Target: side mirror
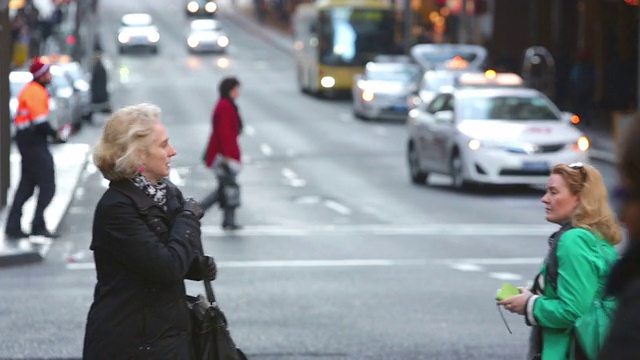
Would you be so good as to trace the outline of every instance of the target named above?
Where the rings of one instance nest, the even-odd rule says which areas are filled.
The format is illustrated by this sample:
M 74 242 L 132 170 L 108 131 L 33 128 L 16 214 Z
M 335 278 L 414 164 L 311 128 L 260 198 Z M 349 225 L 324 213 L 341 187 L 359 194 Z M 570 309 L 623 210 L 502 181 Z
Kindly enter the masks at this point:
M 581 120 L 579 116 L 573 113 L 569 112 L 563 112 L 562 111 L 561 116 L 562 121 L 575 125 L 579 124 Z
M 418 96 L 414 94 L 412 95 L 410 95 L 408 99 L 408 103 L 409 109 L 413 109 L 418 108 L 423 104 L 421 98 Z
M 454 116 L 453 111 L 447 110 L 442 110 L 444 111 L 439 111 L 434 114 L 434 115 L 436 122 L 443 124 L 453 124 L 454 120 Z

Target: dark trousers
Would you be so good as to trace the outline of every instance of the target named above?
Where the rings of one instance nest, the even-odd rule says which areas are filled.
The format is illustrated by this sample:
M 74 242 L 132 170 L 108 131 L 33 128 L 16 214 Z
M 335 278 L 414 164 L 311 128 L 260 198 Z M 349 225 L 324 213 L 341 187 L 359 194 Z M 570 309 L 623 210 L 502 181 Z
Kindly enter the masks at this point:
M 229 206 L 226 201 L 223 188 L 227 183 L 231 182 L 235 185 L 235 176 L 231 175 L 227 175 L 223 176 L 218 176 L 218 185 L 216 189 L 205 197 L 200 203 L 202 208 L 205 212 L 217 203 L 223 211 L 223 216 L 222 227 L 235 225 L 235 210 L 238 206 Z
M 39 146 L 37 147 L 19 147 L 22 158 L 21 167 L 21 176 L 8 217 L 5 232 L 10 234 L 21 232 L 21 227 L 22 209 L 25 203 L 33 196 L 35 188 L 38 187 L 38 196 L 37 203 L 32 222 L 32 231 L 45 230 L 46 226 L 44 216 L 44 211 L 50 203 L 55 193 L 55 175 L 53 158 L 48 148 Z

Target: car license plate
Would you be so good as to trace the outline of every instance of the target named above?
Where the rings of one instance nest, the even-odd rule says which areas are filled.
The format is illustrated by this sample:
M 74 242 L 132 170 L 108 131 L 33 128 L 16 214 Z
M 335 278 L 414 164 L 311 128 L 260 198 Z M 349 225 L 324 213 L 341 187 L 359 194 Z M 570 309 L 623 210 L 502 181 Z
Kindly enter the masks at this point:
M 393 108 L 395 111 L 406 111 L 408 110 L 408 106 L 406 105 L 394 105 Z
M 546 161 L 523 161 L 522 165 L 522 169 L 524 170 L 535 171 L 545 171 L 550 169 L 550 164 Z

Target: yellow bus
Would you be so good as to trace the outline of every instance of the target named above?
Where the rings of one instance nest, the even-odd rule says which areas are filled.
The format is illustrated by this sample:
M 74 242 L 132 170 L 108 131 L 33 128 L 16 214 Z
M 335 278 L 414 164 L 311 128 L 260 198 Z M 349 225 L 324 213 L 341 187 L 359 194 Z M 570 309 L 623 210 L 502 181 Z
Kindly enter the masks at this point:
M 321 95 L 328 93 L 346 92 L 351 90 L 354 75 L 363 72 L 365 64 L 379 54 L 390 54 L 396 52 L 394 11 L 392 3 L 387 0 L 316 0 L 312 3 L 304 3 L 297 6 L 293 16 L 293 25 L 295 42 L 298 85 L 303 92 Z

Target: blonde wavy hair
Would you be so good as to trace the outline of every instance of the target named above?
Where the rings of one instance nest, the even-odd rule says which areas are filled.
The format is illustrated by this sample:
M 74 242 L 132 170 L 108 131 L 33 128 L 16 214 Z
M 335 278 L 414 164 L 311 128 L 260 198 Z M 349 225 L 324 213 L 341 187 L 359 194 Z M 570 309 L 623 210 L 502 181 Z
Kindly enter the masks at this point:
M 572 216 L 572 226 L 586 229 L 600 236 L 613 245 L 619 244 L 622 237 L 622 232 L 619 224 L 612 210 L 609 205 L 607 188 L 599 171 L 591 165 L 585 165 L 581 168 L 576 166 L 572 167 L 566 164 L 557 164 L 552 169 L 551 174 L 556 174 L 562 177 L 566 182 L 571 193 L 578 196 L 579 203 Z
M 160 123 L 160 108 L 152 104 L 144 103 L 136 105 L 127 106 L 114 113 L 104 126 L 103 132 L 95 147 L 94 156 L 94 162 L 103 175 L 107 180 L 114 181 L 133 178 L 140 167 L 150 145 L 154 139 L 152 134 L 155 126 Z

